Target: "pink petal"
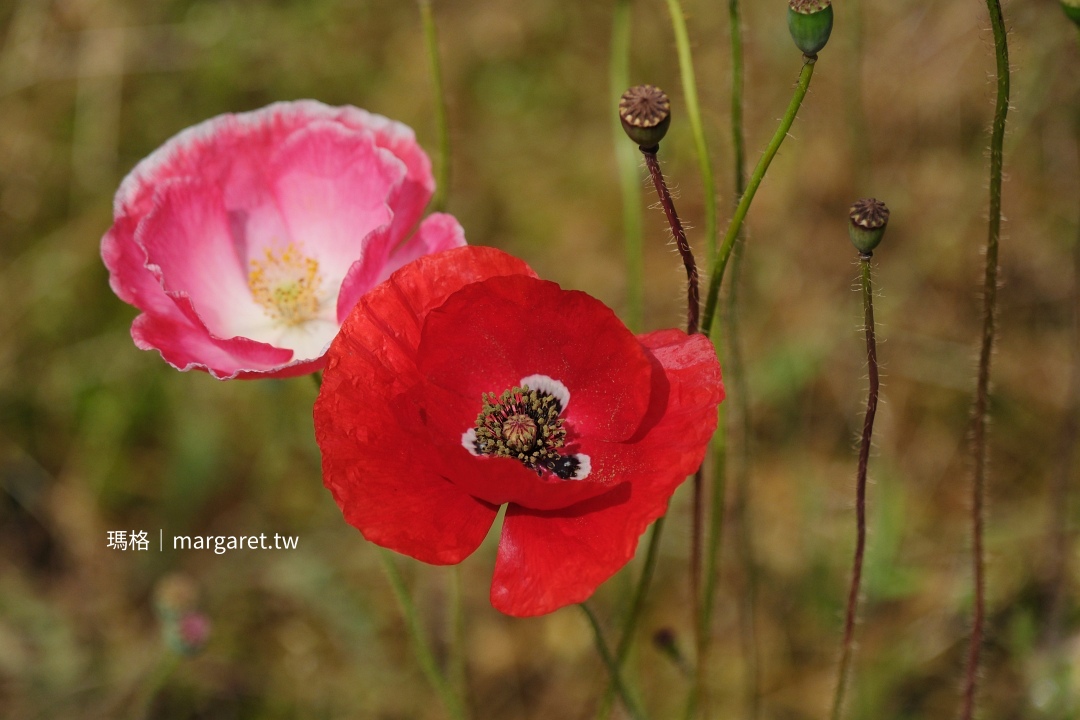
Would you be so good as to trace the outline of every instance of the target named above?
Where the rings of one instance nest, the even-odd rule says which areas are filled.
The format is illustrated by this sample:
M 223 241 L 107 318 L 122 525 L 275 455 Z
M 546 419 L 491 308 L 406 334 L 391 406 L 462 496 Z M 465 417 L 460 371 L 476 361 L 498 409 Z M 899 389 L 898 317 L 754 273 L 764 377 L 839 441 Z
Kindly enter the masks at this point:
M 394 272 L 409 262 L 424 255 L 465 245 L 464 231 L 455 218 L 446 214 L 437 213 L 425 218 L 412 238 L 392 252 L 388 260 L 383 264 L 361 260 L 354 263 L 343 283 L 338 299 L 337 314 L 342 322 L 362 295 L 378 284 L 384 281 Z M 388 233 L 387 229 L 378 232 Z
M 352 266 L 357 262 L 382 267 L 395 240 L 386 229 L 395 214 L 387 202 L 392 190 L 404 180 L 404 164 L 375 145 L 371 136 L 349 132 L 337 123 L 316 122 L 292 134 L 275 155 L 270 171 L 278 206 L 293 242 L 307 255 L 316 257 L 327 283 L 338 289 Z
M 240 377 L 289 377 L 310 373 L 319 368 L 323 361 L 292 362 L 293 352 L 243 338 L 223 340 L 211 337 L 205 328 L 197 326 L 184 317 L 164 317 L 144 313 L 138 316 L 132 324 L 131 333 L 136 346 L 144 350 L 157 350 L 165 361 L 182 372 L 194 369 L 207 371 L 218 380 Z
M 250 336 L 251 327 L 270 324 L 263 310 L 254 300 L 247 279 L 247 273 L 235 251 L 220 193 L 200 180 L 173 180 L 158 193 L 156 206 L 139 226 L 134 240 L 146 249 L 148 265 L 159 277 L 166 294 L 175 299 L 187 298 L 190 303 L 178 303 L 194 324 L 204 324 L 210 334 L 220 338 Z

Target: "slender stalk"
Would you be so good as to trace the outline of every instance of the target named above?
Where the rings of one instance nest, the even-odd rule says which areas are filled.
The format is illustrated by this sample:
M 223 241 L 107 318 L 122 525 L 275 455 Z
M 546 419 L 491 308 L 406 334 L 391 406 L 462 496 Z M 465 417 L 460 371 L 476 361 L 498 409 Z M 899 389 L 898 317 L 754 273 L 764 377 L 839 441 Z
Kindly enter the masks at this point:
M 710 335 L 715 315 L 719 292 L 725 270 L 737 237 L 740 232 L 748 210 L 769 166 L 787 135 L 793 123 L 810 84 L 817 58 L 804 56 L 804 64 L 793 97 L 777 130 L 752 173 L 744 193 L 740 200 L 721 245 L 717 260 L 713 265 L 707 294 L 702 326 L 702 330 L 706 335 Z
M 699 467 L 692 477 L 692 516 L 690 574 L 691 593 L 694 608 L 696 648 L 698 656 L 697 669 L 689 706 L 695 707 L 704 681 L 704 665 L 701 661 L 707 644 L 707 634 L 702 589 L 702 543 L 704 518 L 703 499 L 703 470 Z M 688 279 L 687 334 L 693 334 L 699 331 L 698 316 L 700 305 L 696 264 L 680 220 L 676 212 L 656 157 L 656 148 L 641 148 L 652 179 L 680 253 L 683 259 Z M 718 425 L 718 434 L 723 434 Z
M 641 330 L 643 319 L 644 287 L 643 235 L 640 205 L 640 194 L 638 162 L 632 145 L 626 141 L 625 133 L 618 115 L 613 113 L 613 135 L 622 203 L 622 230 L 625 247 L 627 295 L 626 325 L 637 333 Z M 623 92 L 630 84 L 631 0 L 616 0 L 613 19 L 610 65 L 610 88 L 613 104 L 617 105 Z
M 598 621 L 594 614 L 585 603 L 579 605 L 586 616 L 593 631 L 595 643 L 599 654 L 607 669 L 618 693 L 631 717 L 635 720 L 645 720 L 647 716 L 637 700 L 630 693 L 622 680 L 620 670 L 605 641 Z
M 436 189 L 430 204 L 431 210 L 437 212 L 444 210 L 449 189 L 450 163 L 450 141 L 448 124 L 446 99 L 443 85 L 440 59 L 438 49 L 437 36 L 431 0 L 418 0 L 425 44 L 434 91 L 434 110 L 438 141 L 438 153 L 436 161 Z
M 745 167 L 745 140 L 743 126 L 743 96 L 744 78 L 740 4 L 738 0 L 729 0 L 729 14 L 732 84 L 731 105 L 731 129 L 734 158 L 734 167 L 735 197 L 740 198 L 743 194 L 746 186 Z
M 179 666 L 181 658 L 178 653 L 165 650 L 153 671 L 147 678 L 145 682 L 138 690 L 129 717 L 139 720 L 149 720 L 152 716 L 154 701 L 159 693 Z
M 1072 710 L 1070 663 L 1062 643 L 1064 618 L 1068 603 L 1068 591 L 1070 583 L 1069 561 L 1072 552 L 1073 534 L 1070 525 L 1072 502 L 1070 485 L 1075 475 L 1075 462 L 1077 442 L 1080 431 L 1080 237 L 1076 237 L 1071 251 L 1073 276 L 1072 283 L 1073 321 L 1071 331 L 1071 368 L 1065 415 L 1060 432 L 1059 452 L 1060 464 L 1050 490 L 1050 528 L 1047 540 L 1049 551 L 1052 587 L 1045 631 L 1045 641 L 1052 662 L 1056 691 L 1052 710 L 1066 717 Z
M 426 639 L 417 613 L 403 579 L 389 551 L 378 547 L 378 554 L 404 618 L 418 660 L 422 670 L 432 687 L 436 691 L 452 720 L 463 720 L 467 717 L 463 703 L 439 667 L 432 650 Z
M 684 264 L 688 278 L 687 299 L 687 334 L 698 333 L 699 310 L 700 306 L 698 273 L 693 254 L 688 243 L 686 235 L 673 203 L 672 199 L 659 165 L 656 154 L 659 147 L 641 148 L 649 172 Z
M 449 636 L 450 640 L 448 653 L 449 671 L 449 681 L 455 693 L 464 700 L 468 697 L 467 688 L 465 626 L 464 600 L 461 564 L 450 567 L 449 620 Z
M 972 560 L 975 589 L 973 621 L 966 666 L 961 708 L 961 719 L 970 720 L 974 716 L 981 649 L 985 625 L 985 604 L 984 507 L 987 453 L 987 418 L 989 398 L 990 365 L 995 329 L 999 239 L 1001 224 L 1001 199 L 1003 164 L 1003 142 L 1009 102 L 1010 76 L 1006 30 L 999 0 L 987 0 L 995 46 L 997 82 L 997 96 L 990 148 L 990 209 L 984 285 L 983 325 L 977 382 L 972 421 L 972 451 L 974 458 L 972 493 Z
M 695 75 L 689 38 L 684 14 L 679 0 L 666 0 L 674 32 L 683 91 L 687 107 L 687 112 L 694 140 L 705 199 L 704 206 L 705 216 L 704 220 L 708 262 L 712 263 L 716 252 L 717 226 L 716 205 L 716 185 L 711 166 L 697 93 Z
M 861 278 L 867 358 L 869 373 L 869 389 L 859 453 L 856 488 L 856 514 L 857 534 L 852 573 L 848 596 L 838 677 L 831 715 L 832 720 L 839 720 L 842 714 L 844 696 L 848 678 L 853 648 L 866 539 L 866 499 L 867 471 L 873 428 L 879 393 L 879 376 L 872 300 L 871 265 L 872 252 L 860 254 L 861 266 Z
M 317 391 L 321 390 L 322 382 L 322 371 L 316 371 L 310 375 Z
M 644 607 L 644 602 L 653 577 L 659 553 L 659 547 L 666 516 L 661 516 L 653 525 L 647 547 L 645 559 L 640 578 L 633 597 L 629 611 L 623 625 L 615 656 L 615 667 L 620 670 L 629 654 Z M 597 716 L 598 720 L 604 720 L 609 717 L 615 688 L 613 679 L 605 692 Z
M 725 378 L 732 388 L 726 422 L 727 433 L 737 438 L 731 457 L 734 479 L 734 495 L 731 512 L 736 534 L 736 545 L 746 584 L 739 605 L 740 638 L 743 651 L 747 718 L 754 720 L 758 717 L 759 675 L 757 644 L 755 628 L 756 588 L 756 571 L 751 538 L 746 516 L 749 495 L 750 429 L 749 397 L 742 355 L 738 308 L 740 277 L 745 244 L 745 234 L 741 229 L 733 247 L 731 262 L 731 276 L 726 297 L 724 319 L 727 343 Z M 734 160 L 734 203 L 736 207 L 746 188 L 745 143 L 743 124 L 743 93 L 744 81 L 740 0 L 728 0 L 731 58 L 731 131 Z M 710 540 L 710 553 L 719 554 L 719 539 L 716 546 Z M 710 591 L 706 599 L 710 610 L 714 597 Z

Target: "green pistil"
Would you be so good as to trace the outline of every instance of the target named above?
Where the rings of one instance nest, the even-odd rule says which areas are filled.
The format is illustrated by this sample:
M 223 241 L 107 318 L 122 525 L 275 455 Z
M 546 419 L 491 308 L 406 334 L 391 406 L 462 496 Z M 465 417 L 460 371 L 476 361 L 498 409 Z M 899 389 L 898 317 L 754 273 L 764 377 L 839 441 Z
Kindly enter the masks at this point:
M 542 465 L 549 465 L 561 457 L 555 450 L 564 446 L 566 432 L 560 417 L 561 407 L 557 399 L 550 394 L 533 390 L 525 386 L 516 386 L 497 396 L 493 393 L 484 393 L 483 398 L 483 407 L 477 418 L 475 427 L 477 452 L 484 455 L 514 458 L 534 469 Z

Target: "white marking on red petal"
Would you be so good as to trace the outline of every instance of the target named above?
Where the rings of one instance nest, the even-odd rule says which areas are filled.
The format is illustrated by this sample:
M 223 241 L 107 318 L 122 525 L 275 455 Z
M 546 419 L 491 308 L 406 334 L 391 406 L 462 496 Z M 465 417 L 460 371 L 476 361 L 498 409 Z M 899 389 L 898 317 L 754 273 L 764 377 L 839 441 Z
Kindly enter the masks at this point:
M 563 383 L 548 376 L 540 374 L 534 374 L 523 378 L 519 381 L 519 385 L 528 387 L 529 389 L 544 392 L 556 398 L 560 405 L 560 413 L 565 411 L 570 401 L 570 393 L 567 387 Z
M 591 460 L 589 456 L 581 453 L 574 455 L 578 462 L 578 467 L 574 474 L 568 479 L 575 480 L 583 480 L 591 473 Z
M 470 428 L 462 434 L 462 445 L 472 456 L 481 457 L 481 455 L 477 450 L 477 437 L 475 428 Z

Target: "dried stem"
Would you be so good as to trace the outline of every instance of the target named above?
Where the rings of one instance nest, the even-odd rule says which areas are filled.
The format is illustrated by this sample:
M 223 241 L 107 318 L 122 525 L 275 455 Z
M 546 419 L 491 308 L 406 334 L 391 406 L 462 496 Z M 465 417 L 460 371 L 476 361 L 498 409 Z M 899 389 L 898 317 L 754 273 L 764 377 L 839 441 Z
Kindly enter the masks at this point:
M 869 390 L 859 452 L 856 487 L 856 519 L 857 531 L 852 574 L 847 602 L 838 678 L 831 715 L 832 720 L 839 720 L 842 714 L 843 702 L 852 656 L 866 540 L 866 500 L 867 470 L 874 422 L 879 394 L 879 376 L 872 300 L 873 296 L 871 280 L 871 253 L 860 254 L 862 295 L 863 301 L 867 360 L 869 371 Z
M 972 450 L 974 461 L 971 516 L 973 537 L 972 558 L 975 589 L 973 621 L 966 666 L 961 709 L 961 720 L 970 720 L 974 717 L 981 648 L 985 626 L 985 604 L 984 506 L 987 454 L 987 419 L 989 400 L 990 367 L 995 329 L 999 239 L 1001 226 L 1001 199 L 1003 164 L 1003 142 L 1009 102 L 1010 76 L 1006 30 L 999 0 L 986 0 L 995 42 L 997 82 L 997 96 L 990 148 L 990 208 L 984 285 L 983 325 L 977 382 L 972 421 Z

